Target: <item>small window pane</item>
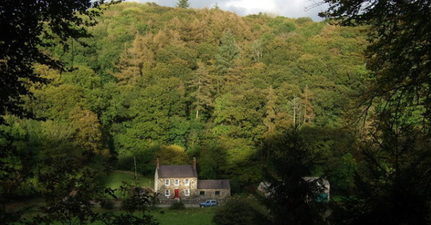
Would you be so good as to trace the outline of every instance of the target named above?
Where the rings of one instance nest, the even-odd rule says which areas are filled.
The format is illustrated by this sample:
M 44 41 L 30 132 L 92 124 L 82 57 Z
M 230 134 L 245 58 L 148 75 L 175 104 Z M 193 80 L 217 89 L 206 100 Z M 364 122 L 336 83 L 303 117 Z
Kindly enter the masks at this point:
M 215 191 L 215 195 L 218 196 L 220 195 L 220 191 Z
M 189 189 L 185 189 L 185 196 L 189 196 L 190 194 L 190 193 Z
M 200 191 L 199 195 L 200 194 L 202 196 L 206 195 L 205 194 L 205 191 Z
M 168 186 L 170 185 L 170 180 L 168 179 L 165 180 L 165 185 Z

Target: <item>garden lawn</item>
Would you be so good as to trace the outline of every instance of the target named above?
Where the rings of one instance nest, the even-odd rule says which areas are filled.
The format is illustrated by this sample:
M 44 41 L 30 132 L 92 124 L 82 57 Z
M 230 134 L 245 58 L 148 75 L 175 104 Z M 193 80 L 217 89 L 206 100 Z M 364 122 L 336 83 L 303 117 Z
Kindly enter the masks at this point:
M 160 225 L 212 225 L 212 219 L 215 211 L 215 207 L 210 207 L 206 208 L 188 208 L 181 210 L 172 210 L 165 208 L 151 209 L 151 213 Z
M 102 181 L 102 185 L 105 187 L 114 189 L 118 189 L 122 185 L 122 181 L 128 182 L 134 186 L 135 185 L 134 174 L 133 172 L 127 171 L 122 171 L 116 170 L 111 172 L 108 176 L 103 178 Z M 154 187 L 154 183 L 153 178 L 148 178 L 141 175 L 137 174 L 137 185 L 135 186 L 142 187 L 149 187 L 153 188 Z

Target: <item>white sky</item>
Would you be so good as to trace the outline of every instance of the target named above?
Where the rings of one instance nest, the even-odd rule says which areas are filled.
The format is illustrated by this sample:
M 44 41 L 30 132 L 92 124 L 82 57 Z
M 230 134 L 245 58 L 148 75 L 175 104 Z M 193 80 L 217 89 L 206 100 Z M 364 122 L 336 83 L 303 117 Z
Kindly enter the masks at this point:
M 322 0 L 189 0 L 190 6 L 192 8 L 213 8 L 216 2 L 220 9 L 237 13 L 239 15 L 243 16 L 251 14 L 258 14 L 259 12 L 266 13 L 270 13 L 291 18 L 305 17 L 309 17 L 316 21 L 321 21 L 322 19 L 318 17 L 318 13 L 326 9 L 328 5 L 324 4 L 305 11 L 305 8 L 321 1 Z M 166 6 L 173 7 L 177 4 L 178 0 L 125 0 L 128 1 L 132 1 L 144 3 L 145 2 L 154 2 L 162 6 Z

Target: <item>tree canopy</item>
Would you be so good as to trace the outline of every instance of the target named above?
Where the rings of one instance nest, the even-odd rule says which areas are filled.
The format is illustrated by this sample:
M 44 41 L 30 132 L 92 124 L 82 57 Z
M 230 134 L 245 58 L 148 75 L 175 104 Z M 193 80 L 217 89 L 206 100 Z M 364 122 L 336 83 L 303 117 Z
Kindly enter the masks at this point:
M 25 111 L 46 122 L 5 117 L 16 130 L 4 129 L 15 138 L 15 142 L 34 139 L 33 132 L 40 136 L 38 140 L 49 140 L 45 135 L 60 130 L 64 132 L 63 141 L 99 156 L 115 156 L 118 160 L 115 167 L 119 169 L 132 169 L 133 156 L 138 159 L 138 171 L 150 175 L 154 168 L 154 158 L 170 146 L 179 146 L 173 158 L 200 156 L 209 163 L 200 165 L 203 176 L 211 179 L 232 178 L 239 189 L 258 181 L 261 176 L 258 151 L 263 140 L 284 131 L 294 124 L 312 129 L 323 128 L 332 130 L 340 128 L 344 122 L 343 116 L 349 108 L 349 96 L 357 94 L 363 87 L 363 76 L 366 72 L 362 57 L 359 53 L 366 43 L 361 28 L 338 27 L 325 22 L 314 22 L 308 18 L 293 19 L 262 14 L 243 17 L 217 9 L 176 9 L 153 4 L 121 3 L 105 9 L 94 27 L 87 28 L 89 36 L 57 42 L 40 36 L 40 41 L 50 40 L 49 44 L 36 49 L 41 53 L 62 61 L 65 67 L 73 65 L 74 71 L 61 71 L 40 63 L 29 66 L 36 77 L 51 83 L 29 83 L 26 87 L 33 97 L 21 97 Z M 336 148 L 329 157 L 348 154 L 342 145 L 331 144 L 329 136 L 321 135 L 322 140 L 315 140 L 315 145 L 323 145 L 326 149 Z M 23 154 L 30 149 L 45 154 L 48 145 L 17 145 L 17 150 Z M 76 14 L 85 22 L 89 18 Z M 26 167 L 30 170 L 36 165 L 30 164 Z M 64 46 L 68 46 L 70 51 L 65 51 Z
M 183 8 L 185 9 L 189 7 L 190 5 L 189 1 L 187 0 L 178 0 L 177 5 L 176 3 L 176 7 Z
M 356 198 L 345 200 L 346 204 L 334 210 L 333 220 L 340 224 L 428 224 L 431 213 L 429 206 L 431 201 L 429 189 L 429 174 L 425 168 L 429 168 L 430 156 L 430 148 L 422 143 L 427 142 L 430 134 L 430 78 L 431 74 L 430 65 L 430 46 L 429 38 L 431 34 L 430 15 L 430 1 L 353 1 L 325 1 L 331 4 L 326 16 L 335 18 L 343 25 L 366 25 L 369 29 L 367 33 L 370 44 L 366 50 L 366 63 L 370 73 L 366 91 L 360 99 L 359 106 L 364 108 L 367 115 L 366 134 L 362 137 L 360 154 L 364 159 L 361 169 L 356 172 L 356 185 L 360 188 Z M 357 214 L 353 219 L 351 214 Z M 413 185 L 404 185 L 408 183 Z
M 151 3 L 143 4 L 127 2 L 107 7 L 99 17 L 91 21 L 98 23 L 82 32 L 82 37 L 63 40 L 52 34 L 44 21 L 36 50 L 54 62 L 62 61 L 56 66 L 32 60 L 28 65 L 35 78 L 48 82 L 19 81 L 32 96 L 14 96 L 22 101 L 22 111 L 33 114 L 33 118 L 19 118 L 8 113 L 2 117 L 8 123 L 1 126 L 0 146 L 14 151 L 0 159 L 5 167 L 0 192 L 18 196 L 34 196 L 42 192 L 46 176 L 53 173 L 49 166 L 49 160 L 56 160 L 60 163 L 67 159 L 79 162 L 78 174 L 83 174 L 82 167 L 102 171 L 101 164 L 123 170 L 134 170 L 134 158 L 137 172 L 148 175 L 154 174 L 155 158 L 167 156 L 162 161 L 179 164 L 188 163 L 192 157 L 197 157 L 200 179 L 230 179 L 233 193 L 252 189 L 261 181 L 266 162 L 261 153 L 262 143 L 283 134 L 293 126 L 299 127 L 304 142 L 314 149 L 321 149 L 328 163 L 311 167 L 302 174 L 308 176 L 329 173 L 328 178 L 336 191 L 350 193 L 352 189 L 353 171 L 357 166 L 355 159 L 357 148 L 355 133 L 344 129 L 352 102 L 350 96 L 357 96 L 363 88 L 367 72 L 361 51 L 365 48 L 364 27 L 341 27 L 325 21 L 315 23 L 309 18 L 295 19 L 265 14 L 250 15 L 243 17 L 217 9 L 182 9 L 166 7 Z M 77 14 L 83 25 L 91 19 L 84 13 Z M 98 11 L 93 7 L 84 12 Z M 70 71 L 60 69 L 74 66 Z M 74 29 L 82 29 L 72 24 Z
M 371 42 L 367 49 L 368 67 L 374 73 L 372 85 L 366 98 L 371 99 L 375 96 L 381 97 L 389 101 L 395 99 L 398 93 L 406 97 L 411 105 L 424 105 L 427 111 L 425 116 L 429 119 L 430 115 L 429 100 L 431 97 L 429 87 L 430 87 L 431 65 L 430 57 L 431 53 L 431 44 L 429 41 L 431 34 L 431 24 L 429 23 L 431 6 L 429 1 L 371 1 L 361 0 L 335 1 L 327 0 L 326 2 L 330 3 L 330 7 L 325 16 L 341 19 L 342 24 L 348 25 L 361 24 L 370 26 L 369 38 Z
M 42 48 L 59 44 L 65 49 L 69 48 L 70 39 L 79 41 L 79 38 L 88 37 L 90 36 L 85 27 L 94 25 L 96 16 L 100 15 L 100 6 L 104 1 L 77 0 L 71 1 L 63 1 L 45 0 L 39 1 L 5 0 L 0 3 L 0 28 L 3 32 L 0 41 L 0 115 L 11 113 L 21 115 L 25 113 L 22 109 L 22 95 L 29 95 L 28 83 L 46 83 L 47 81 L 36 74 L 33 69 L 33 65 L 37 63 L 50 66 L 57 69 L 64 69 L 63 62 L 52 57 L 50 53 L 42 50 Z M 4 122 L 2 117 L 0 122 Z

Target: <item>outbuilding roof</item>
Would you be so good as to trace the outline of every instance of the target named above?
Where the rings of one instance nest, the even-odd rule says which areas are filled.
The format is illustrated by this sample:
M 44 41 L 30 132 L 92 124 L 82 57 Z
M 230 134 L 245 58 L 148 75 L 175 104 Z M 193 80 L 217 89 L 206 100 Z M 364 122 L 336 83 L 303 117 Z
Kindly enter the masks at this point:
M 197 173 L 196 169 L 194 169 L 192 165 L 160 165 L 159 169 L 157 169 L 158 177 L 161 178 L 180 178 L 193 177 L 197 177 Z
M 327 179 L 323 179 L 318 177 L 303 177 L 304 180 L 308 182 L 313 182 L 317 180 L 318 180 L 318 184 L 317 182 L 318 185 L 324 184 L 323 185 L 328 188 L 330 184 L 328 180 Z
M 229 180 L 198 180 L 197 188 L 200 189 L 230 189 L 230 184 Z

